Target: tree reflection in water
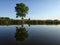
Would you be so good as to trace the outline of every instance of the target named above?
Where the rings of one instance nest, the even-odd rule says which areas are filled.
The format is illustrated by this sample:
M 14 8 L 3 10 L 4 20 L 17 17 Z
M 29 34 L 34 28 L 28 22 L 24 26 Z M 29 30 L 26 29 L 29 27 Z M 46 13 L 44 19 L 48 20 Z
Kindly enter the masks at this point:
M 15 37 L 17 41 L 24 41 L 27 37 L 28 39 L 28 30 L 27 32 L 25 27 L 16 27 L 16 30 Z

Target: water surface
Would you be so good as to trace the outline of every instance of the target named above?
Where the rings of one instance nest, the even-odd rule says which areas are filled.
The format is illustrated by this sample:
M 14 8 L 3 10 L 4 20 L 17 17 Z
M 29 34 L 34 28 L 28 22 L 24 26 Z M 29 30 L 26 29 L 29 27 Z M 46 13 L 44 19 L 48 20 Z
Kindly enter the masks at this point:
M 60 25 L 32 25 L 29 27 L 28 25 L 24 25 L 24 27 L 21 27 L 21 25 L 12 25 L 8 26 L 0 26 L 0 45 L 60 45 Z

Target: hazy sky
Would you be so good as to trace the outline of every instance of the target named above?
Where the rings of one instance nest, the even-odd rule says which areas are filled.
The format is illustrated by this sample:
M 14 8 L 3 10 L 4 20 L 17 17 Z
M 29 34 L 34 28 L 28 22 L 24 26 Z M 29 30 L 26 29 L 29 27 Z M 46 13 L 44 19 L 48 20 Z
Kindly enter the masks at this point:
M 16 4 L 17 3 L 21 3 L 22 2 L 26 4 L 29 8 L 29 12 L 26 17 L 28 20 L 28 18 L 35 19 L 60 19 L 60 0 L 0 0 L 0 17 L 8 17 L 16 19 L 14 18 L 16 18 L 16 14 L 14 6 L 15 8 Z

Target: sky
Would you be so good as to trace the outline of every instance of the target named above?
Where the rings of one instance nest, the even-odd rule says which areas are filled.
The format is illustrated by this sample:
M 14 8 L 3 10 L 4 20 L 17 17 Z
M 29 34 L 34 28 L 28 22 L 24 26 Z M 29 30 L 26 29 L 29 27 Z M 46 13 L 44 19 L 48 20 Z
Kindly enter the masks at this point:
M 21 3 L 21 2 L 28 6 L 29 8 L 28 14 L 26 15 L 25 19 L 29 19 L 30 17 L 30 19 L 41 20 L 52 19 L 56 19 L 60 20 L 60 0 L 0 0 L 0 17 L 8 17 L 14 19 L 22 19 L 19 17 L 20 18 L 16 18 L 16 16 L 15 7 L 17 3 Z

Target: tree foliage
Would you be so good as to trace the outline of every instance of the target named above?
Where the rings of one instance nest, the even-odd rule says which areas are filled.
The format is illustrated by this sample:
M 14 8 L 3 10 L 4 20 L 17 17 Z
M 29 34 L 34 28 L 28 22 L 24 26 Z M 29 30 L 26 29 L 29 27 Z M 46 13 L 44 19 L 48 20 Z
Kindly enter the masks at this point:
M 15 8 L 16 12 L 16 17 L 22 17 L 22 18 L 26 16 L 27 13 L 28 15 L 28 10 L 29 10 L 28 6 L 27 6 L 23 3 L 19 3 L 15 5 L 17 6 Z

